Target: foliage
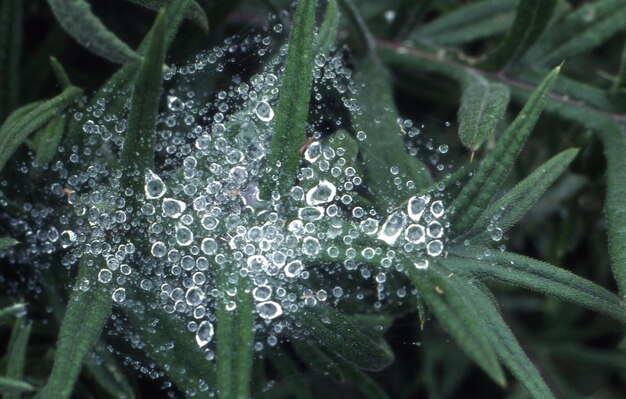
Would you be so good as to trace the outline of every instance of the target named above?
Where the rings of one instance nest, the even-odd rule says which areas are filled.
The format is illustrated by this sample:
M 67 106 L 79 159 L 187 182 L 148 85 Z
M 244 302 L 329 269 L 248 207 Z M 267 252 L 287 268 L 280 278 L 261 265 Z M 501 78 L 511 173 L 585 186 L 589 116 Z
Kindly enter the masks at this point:
M 626 314 L 626 90 L 626 6 L 622 0 L 392 1 L 338 0 L 258 1 L 187 0 L 110 2 L 43 0 L 28 2 L 5 0 L 0 7 L 0 156 L 2 196 L 0 328 L 8 344 L 1 363 L 0 391 L 6 398 L 135 397 L 208 397 L 210 391 L 220 398 L 344 397 L 385 398 L 434 397 L 619 397 L 625 388 L 626 348 L 622 337 Z M 43 245 L 48 217 L 64 215 L 65 224 L 81 223 L 70 206 L 85 197 L 66 189 L 54 198 L 48 190 L 65 161 L 74 176 L 89 176 L 98 157 L 120 178 L 102 184 L 111 192 L 126 193 L 123 208 L 138 211 L 147 201 L 142 195 L 153 170 L 168 169 L 168 187 L 182 182 L 189 167 L 165 163 L 156 128 L 162 117 L 172 64 L 183 63 L 209 44 L 219 45 L 233 33 L 247 28 L 272 29 L 256 16 L 278 12 L 286 44 L 275 51 L 286 57 L 278 78 L 277 105 L 267 160 L 259 181 L 259 197 L 244 197 L 264 212 L 270 201 L 292 204 L 288 194 L 295 184 L 312 191 L 320 181 L 340 185 L 337 175 L 323 170 L 314 183 L 306 182 L 307 152 L 312 145 L 335 154 L 364 181 L 351 200 L 386 220 L 381 231 L 416 200 L 435 198 L 446 203 L 444 249 L 431 256 L 412 253 L 370 234 L 335 241 L 339 255 L 324 251 L 302 258 L 331 290 L 342 267 L 356 258 L 368 287 L 353 279 L 341 282 L 346 292 L 366 292 L 369 297 L 350 294 L 340 303 L 311 292 L 312 282 L 293 283 L 303 294 L 301 310 L 285 315 L 292 327 L 279 342 L 257 349 L 265 334 L 255 312 L 254 282 L 228 261 L 215 270 L 215 352 L 207 352 L 176 314 L 154 311 L 160 293 L 146 288 L 139 272 L 129 275 L 124 296 L 100 279 L 107 260 L 83 254 L 77 266 L 66 269 L 65 252 Z M 104 102 L 113 114 L 126 115 L 121 143 L 91 151 L 93 144 L 78 114 L 81 109 L 97 110 Z M 336 97 L 314 85 L 315 66 L 337 53 L 349 67 L 355 98 Z M 134 219 L 121 234 L 135 243 L 131 258 L 139 270 L 158 268 L 145 225 Z M 325 235 L 359 229 L 358 221 L 345 216 L 321 220 Z M 264 67 L 242 59 L 230 72 L 243 78 Z M 223 127 L 232 138 L 248 127 L 234 117 Z M 220 78 L 207 72 L 204 94 L 220 91 Z M 385 271 L 387 291 L 377 291 L 374 277 Z M 333 122 L 321 127 L 310 122 L 320 114 Z M 275 207 L 296 220 L 297 208 Z M 394 175 L 413 183 L 405 188 L 394 182 Z M 44 33 L 32 29 L 33 22 L 44 20 Z M 198 160 L 197 170 L 212 168 L 208 160 Z M 424 143 L 432 149 L 426 155 L 415 148 Z M 47 40 L 22 40 L 45 33 Z M 241 108 L 241 115 L 259 111 Z M 457 345 L 445 344 L 449 335 Z

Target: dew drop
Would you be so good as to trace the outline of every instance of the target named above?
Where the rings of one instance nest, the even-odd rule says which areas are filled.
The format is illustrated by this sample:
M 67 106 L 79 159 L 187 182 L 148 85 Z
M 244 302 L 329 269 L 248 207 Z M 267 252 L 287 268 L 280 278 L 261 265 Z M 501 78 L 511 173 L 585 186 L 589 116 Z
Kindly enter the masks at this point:
M 254 288 L 253 292 L 253 296 L 255 300 L 260 302 L 265 301 L 267 301 L 271 296 L 272 292 L 272 288 L 266 285 L 262 285 L 255 288 Z
M 209 343 L 212 339 L 214 335 L 214 328 L 211 323 L 207 321 L 203 321 L 198 327 L 196 331 L 196 340 L 198 347 L 203 347 Z
M 205 293 L 200 288 L 196 287 L 191 287 L 186 291 L 185 298 L 186 303 L 190 306 L 196 306 L 201 304 L 205 297 Z
M 112 297 L 113 301 L 120 303 L 124 301 L 126 297 L 126 292 L 124 288 L 118 288 L 113 292 Z
M 190 245 L 193 241 L 194 236 L 192 231 L 188 228 L 184 226 L 178 226 L 177 225 L 175 234 L 177 243 L 182 246 L 186 246 Z
M 443 249 L 443 245 L 442 241 L 438 240 L 432 240 L 434 241 L 430 241 L 427 245 L 427 252 L 429 256 L 435 257 L 439 256 L 442 253 Z
M 443 216 L 445 209 L 443 205 L 442 201 L 436 201 L 432 203 L 430 210 L 433 216 L 436 218 Z
M 270 106 L 268 102 L 265 101 L 261 101 L 256 105 L 255 109 L 255 113 L 260 120 L 265 122 L 269 122 L 270 121 L 274 118 L 274 112 L 271 106 Z
M 183 202 L 175 199 L 169 198 L 165 198 L 162 203 L 162 208 L 164 213 L 169 217 L 176 218 L 180 217 L 186 208 L 186 204 Z
M 201 251 L 207 255 L 212 255 L 216 254 L 217 250 L 217 242 L 212 238 L 204 238 L 201 244 Z
M 161 178 L 150 170 L 148 170 L 145 176 L 145 184 L 144 188 L 145 194 L 147 199 L 155 199 L 160 198 L 164 195 L 166 191 L 166 187 L 164 183 Z
M 425 242 L 425 230 L 423 226 L 416 224 L 412 224 L 407 227 L 405 233 L 405 237 L 407 241 L 413 244 L 420 244 Z
M 426 270 L 429 266 L 429 261 L 426 259 L 418 259 L 414 264 L 415 268 L 419 270 Z
M 404 213 L 399 211 L 396 211 L 389 216 L 383 225 L 379 233 L 377 238 L 385 242 L 390 245 L 393 245 L 401 234 L 404 226 L 406 223 L 406 217 Z
M 326 180 L 321 180 L 319 184 L 308 191 L 306 195 L 306 203 L 309 205 L 317 205 L 326 203 L 331 201 L 334 199 L 336 192 L 336 186 Z
M 111 281 L 112 277 L 112 272 L 108 269 L 101 269 L 98 275 L 98 281 L 102 283 L 107 283 Z
M 444 234 L 444 229 L 442 225 L 438 222 L 437 221 L 433 221 L 428 225 L 427 232 L 428 236 L 432 238 L 441 238 Z
M 267 302 L 262 302 L 256 305 L 256 309 L 260 317 L 267 320 L 271 320 L 279 316 L 283 313 L 282 307 L 278 303 L 271 301 L 265 301 Z
M 426 206 L 430 200 L 430 195 L 423 195 L 418 197 L 414 196 L 409 200 L 407 210 L 409 216 L 413 221 L 418 222 L 421 218 L 426 208 Z
M 303 270 L 303 266 L 302 262 L 298 260 L 296 260 L 289 262 L 284 268 L 284 272 L 286 277 L 291 278 L 299 276 L 300 274 Z

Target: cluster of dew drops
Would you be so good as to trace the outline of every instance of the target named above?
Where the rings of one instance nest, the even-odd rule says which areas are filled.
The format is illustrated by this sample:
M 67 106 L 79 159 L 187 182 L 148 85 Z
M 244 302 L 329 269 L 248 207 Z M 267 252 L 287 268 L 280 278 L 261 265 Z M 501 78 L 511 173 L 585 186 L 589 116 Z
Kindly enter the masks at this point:
M 293 327 L 286 315 L 321 302 L 336 302 L 352 293 L 335 278 L 334 286 L 309 288 L 307 282 L 318 269 L 311 267 L 320 262 L 334 265 L 338 273 L 355 274 L 377 285 L 380 300 L 384 298 L 386 273 L 394 267 L 394 258 L 399 251 L 413 254 L 415 268 L 428 269 L 429 258 L 440 256 L 444 250 L 446 222 L 444 202 L 434 194 L 414 195 L 401 207 L 384 216 L 359 204 L 356 193 L 367 183 L 345 157 L 345 149 L 331 144 L 349 134 L 343 130 L 329 137 L 316 129 L 316 121 L 309 121 L 311 139 L 303 149 L 299 182 L 286 193 L 275 193 L 268 200 L 259 197 L 259 184 L 267 170 L 266 160 L 273 132 L 280 89 L 279 81 L 288 48 L 272 35 L 282 32 L 280 24 L 262 34 L 229 40 L 182 66 L 172 66 L 165 76 L 164 110 L 158 115 L 155 170 L 143 171 L 143 193 L 122 186 L 122 171 L 110 168 L 107 160 L 122 147 L 127 127 L 127 113 L 108 111 L 108 102 L 101 98 L 73 114 L 76 123 L 81 125 L 85 146 L 71 148 L 68 160 L 56 166 L 60 179 L 50 186 L 53 194 L 70 202 L 72 211 L 59 219 L 52 242 L 65 251 L 63 262 L 69 268 L 85 256 L 102 258 L 105 266 L 98 273 L 98 283 L 113 284 L 112 299 L 122 307 L 130 298 L 128 284 L 136 284 L 139 290 L 158 292 L 159 302 L 148 304 L 180 319 L 211 359 L 216 307 L 224 306 L 227 311 L 237 311 L 237 280 L 246 278 L 251 284 L 257 318 L 256 330 L 267 330 L 266 345 L 275 346 L 282 331 Z M 314 78 L 315 106 L 324 108 L 322 92 L 332 90 L 350 112 L 359 108 L 352 96 L 358 89 L 340 54 L 315 56 Z M 232 75 L 226 88 L 210 93 L 203 90 L 207 72 L 226 76 L 229 68 L 237 67 L 237 54 L 253 54 L 261 70 L 249 76 Z M 216 284 L 216 274 L 225 268 L 231 270 L 228 289 L 221 291 Z M 411 189 L 414 182 L 402 180 L 392 168 L 390 179 Z M 420 132 L 410 121 L 399 121 L 414 137 Z M 367 132 L 358 131 L 352 140 L 367 140 Z M 71 168 L 83 159 L 90 160 L 85 168 Z M 139 210 L 128 207 L 131 198 L 141 204 Z M 87 291 L 95 282 L 83 281 L 79 286 Z M 351 245 L 362 239 L 368 244 L 362 247 Z M 376 271 L 360 265 L 377 263 Z M 448 149 L 443 146 L 433 150 L 444 154 Z M 257 341 L 257 351 L 266 344 Z

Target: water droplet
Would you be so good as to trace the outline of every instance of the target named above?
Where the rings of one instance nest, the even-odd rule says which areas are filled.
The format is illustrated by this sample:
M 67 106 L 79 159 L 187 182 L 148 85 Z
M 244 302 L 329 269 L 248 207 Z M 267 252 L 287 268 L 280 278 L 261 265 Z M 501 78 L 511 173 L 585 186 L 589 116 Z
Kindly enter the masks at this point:
M 302 272 L 304 268 L 302 262 L 298 260 L 296 260 L 289 262 L 284 268 L 284 270 L 285 276 L 291 278 L 299 276 L 301 272 Z
M 145 176 L 145 184 L 144 188 L 145 194 L 147 199 L 155 199 L 160 198 L 164 195 L 166 191 L 166 187 L 164 183 L 161 178 L 150 170 L 148 170 Z
M 426 270 L 429 266 L 429 261 L 426 259 L 418 259 L 414 264 L 415 268 L 419 270 Z
M 310 143 L 306 149 L 304 153 L 304 157 L 308 162 L 313 163 L 320 157 L 321 153 L 321 145 L 319 141 L 313 141 L 315 142 Z
M 426 208 L 426 206 L 430 201 L 430 195 L 423 195 L 418 197 L 414 196 L 411 198 L 409 200 L 407 209 L 408 215 L 413 221 L 418 222 L 421 218 Z
M 60 239 L 59 241 L 62 248 L 67 248 L 73 244 L 76 240 L 76 234 L 71 230 L 65 230 L 67 231 L 63 231 L 60 235 Z
M 191 287 L 186 291 L 185 298 L 186 303 L 190 306 L 195 306 L 200 305 L 205 298 L 205 293 L 200 288 L 196 287 Z
M 321 180 L 318 185 L 308 191 L 306 195 L 306 203 L 309 205 L 317 205 L 326 203 L 331 201 L 334 199 L 336 192 L 336 187 L 331 183 L 325 180 Z
M 186 208 L 186 204 L 183 202 L 175 199 L 169 198 L 165 198 L 162 203 L 162 208 L 165 214 L 170 217 L 176 218 L 180 217 Z
M 250 256 L 247 260 L 247 265 L 250 272 L 260 272 L 266 270 L 268 266 L 268 261 L 264 256 L 260 255 L 252 255 L 254 256 Z
M 390 245 L 394 245 L 396 241 L 400 235 L 406 223 L 406 216 L 403 212 L 397 211 L 389 216 L 383 225 L 379 233 L 377 238 L 385 242 Z
M 316 238 L 312 237 L 307 237 L 303 239 L 302 250 L 303 254 L 310 256 L 314 256 L 318 254 L 320 251 L 320 244 L 318 240 Z
M 413 244 L 420 244 L 425 242 L 425 230 L 423 226 L 416 224 L 412 224 L 407 227 L 405 233 L 405 237 L 407 241 Z
M 201 223 L 204 229 L 211 231 L 212 230 L 216 228 L 219 223 L 219 220 L 214 217 L 210 216 L 205 216 L 201 219 Z
M 101 269 L 98 275 L 98 281 L 102 283 L 107 283 L 111 281 L 112 277 L 112 273 L 110 270 L 106 269 Z
M 178 97 L 174 96 L 168 96 L 167 100 L 168 108 L 172 111 L 176 112 L 182 110 L 184 106 L 184 104 Z
M 212 339 L 214 335 L 214 328 L 211 323 L 207 321 L 203 321 L 198 327 L 196 334 L 196 341 L 199 347 L 203 347 L 209 343 Z
M 217 242 L 212 238 L 204 238 L 201 244 L 201 251 L 207 255 L 214 255 L 217 251 Z
M 445 209 L 443 204 L 442 201 L 436 201 L 432 203 L 430 210 L 433 216 L 436 218 L 443 216 Z
M 271 296 L 272 292 L 272 288 L 266 285 L 262 285 L 255 288 L 254 288 L 253 292 L 253 296 L 256 301 L 267 301 Z
M 279 316 L 283 313 L 282 307 L 278 303 L 271 301 L 266 301 L 256 305 L 256 309 L 260 317 L 267 320 L 271 320 Z
M 298 210 L 298 214 L 300 219 L 307 222 L 315 221 L 321 219 L 324 213 L 324 208 L 320 207 L 307 206 Z
M 490 235 L 493 241 L 497 241 L 496 242 L 501 240 L 503 236 L 503 232 L 502 229 L 495 227 L 490 233 Z
M 118 288 L 113 292 L 112 297 L 113 301 L 120 303 L 124 301 L 126 297 L 126 292 L 124 288 Z
M 274 117 L 274 112 L 272 108 L 267 101 L 260 101 L 256 106 L 255 108 L 255 112 L 258 118 L 262 121 L 267 122 L 271 121 Z
M 165 256 L 167 251 L 167 249 L 164 243 L 163 242 L 157 241 L 152 245 L 151 252 L 154 257 L 161 258 Z
M 442 241 L 438 240 L 432 240 L 434 241 L 430 241 L 427 245 L 427 252 L 429 256 L 435 257 L 439 256 L 442 253 L 443 249 L 443 245 Z
M 367 235 L 371 235 L 375 234 L 378 230 L 379 222 L 378 220 L 372 218 L 368 218 L 368 219 L 361 221 L 359 225 L 361 231 Z
M 177 225 L 175 234 L 177 243 L 182 246 L 186 246 L 190 245 L 193 241 L 194 236 L 192 231 L 188 228 L 184 226 L 178 226 Z
M 442 225 L 438 222 L 437 221 L 433 221 L 428 225 L 427 232 L 428 236 L 432 238 L 441 238 L 444 234 L 444 229 Z

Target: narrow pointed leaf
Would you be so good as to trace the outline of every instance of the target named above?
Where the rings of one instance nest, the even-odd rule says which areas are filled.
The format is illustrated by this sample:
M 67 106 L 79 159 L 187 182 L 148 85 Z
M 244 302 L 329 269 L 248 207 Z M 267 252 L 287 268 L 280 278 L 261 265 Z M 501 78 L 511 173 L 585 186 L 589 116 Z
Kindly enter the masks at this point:
M 62 88 L 65 89 L 73 85 L 70 79 L 65 70 L 61 64 L 55 57 L 51 56 L 50 59 L 51 66 L 54 74 Z
M 315 38 L 315 47 L 318 53 L 328 54 L 332 46 L 334 46 L 336 42 L 339 25 L 340 15 L 337 0 L 328 0 L 324 15 L 324 19 L 319 31 L 319 33 Z
M 523 60 L 532 64 L 553 65 L 561 62 L 566 59 L 589 50 L 601 44 L 617 33 L 626 28 L 626 3 L 621 0 L 602 0 L 585 4 L 581 6 L 562 20 L 552 26 L 541 39 L 528 53 L 527 57 Z
M 132 186 L 137 193 L 143 191 L 143 179 L 146 169 L 152 169 L 154 164 L 155 128 L 161 90 L 163 64 L 165 57 L 165 22 L 164 13 L 160 12 L 151 31 L 151 39 L 147 47 L 144 59 L 135 81 L 128 121 L 128 128 L 120 158 L 120 164 L 125 174 L 124 178 L 127 186 Z
M 557 0 L 520 0 L 516 10 L 515 19 L 511 28 L 504 40 L 481 64 L 486 67 L 498 69 L 519 59 L 526 51 L 530 46 L 534 44 L 543 32 L 550 21 L 556 6 Z
M 0 309 L 0 320 L 17 314 L 22 312 L 26 309 L 26 305 L 22 303 L 19 303 Z
M 550 73 L 533 93 L 528 101 L 519 114 L 499 139 L 495 148 L 482 163 L 472 178 L 453 202 L 453 213 L 450 221 L 452 228 L 457 233 L 464 232 L 472 226 L 504 182 L 525 142 L 532 130 L 538 118 L 548 99 L 549 94 L 557 78 L 560 69 L 558 66 Z
M 362 162 L 362 168 L 366 182 L 371 193 L 371 199 L 379 210 L 383 213 L 398 206 L 411 196 L 413 192 L 428 187 L 432 184 L 432 179 L 426 166 L 418 159 L 410 155 L 405 148 L 403 130 L 398 121 L 399 116 L 394 104 L 393 94 L 389 74 L 385 67 L 376 59 L 370 57 L 360 65 L 360 69 L 355 75 L 355 82 L 359 87 L 355 97 L 358 103 L 359 109 L 351 113 L 351 119 L 355 130 L 365 132 L 367 139 L 359 142 L 359 152 Z M 391 167 L 399 169 L 397 175 L 404 181 L 414 181 L 415 189 L 411 191 L 399 189 L 390 185 Z
M 578 153 L 578 149 L 571 149 L 562 152 L 544 163 L 530 175 L 520 182 L 499 200 L 489 206 L 481 215 L 468 234 L 473 240 L 490 240 L 489 233 L 486 228 L 491 224 L 493 228 L 498 228 L 503 233 L 513 226 L 532 206 L 556 180 L 574 159 Z
M 209 26 L 208 18 L 201 5 L 196 1 L 190 1 L 184 15 L 186 19 L 188 19 L 194 23 L 205 32 L 208 32 Z M 159 10 L 160 8 L 168 6 L 173 1 L 169 0 L 126 0 L 152 10 Z
M 66 125 L 66 118 L 63 116 L 57 116 L 48 122 L 45 128 L 37 136 L 37 147 L 35 153 L 35 159 L 38 164 L 44 164 L 48 163 L 53 159 L 57 152 L 58 147 L 62 139 Z
M 555 397 L 532 362 L 526 354 L 508 326 L 503 319 L 497 307 L 490 296 L 477 286 L 454 277 L 454 284 L 460 295 L 464 297 L 468 305 L 480 310 L 479 316 L 488 327 L 486 336 L 499 358 L 528 392 L 533 399 L 549 399 Z
M 18 380 L 0 376 L 0 393 L 7 394 L 17 394 L 34 391 L 36 389 L 32 385 L 26 382 Z
M 80 261 L 78 274 L 61 327 L 54 357 L 53 367 L 46 386 L 38 393 L 37 398 L 43 399 L 50 398 L 64 399 L 71 397 L 74 386 L 86 358 L 99 336 L 110 313 L 112 305 L 111 292 L 111 286 L 98 281 L 97 277 L 100 269 L 106 266 L 101 259 L 93 260 L 83 256 Z
M 136 62 L 141 59 L 137 54 L 112 32 L 108 30 L 98 17 L 92 13 L 90 5 L 85 0 L 47 0 L 57 20 L 64 30 L 83 46 L 97 55 L 107 59 L 112 62 L 122 64 L 130 62 Z
M 494 135 L 498 123 L 503 117 L 508 105 L 510 96 L 509 89 L 503 84 L 491 82 L 481 76 L 475 75 L 471 75 L 468 79 L 468 83 L 464 86 L 459 110 L 457 118 L 459 123 L 459 135 L 461 142 L 473 152 L 477 150 L 486 139 Z
M 32 323 L 24 318 L 16 319 L 11 335 L 7 351 L 7 367 L 5 375 L 8 378 L 20 380 L 24 377 L 24 367 L 26 360 L 26 351 L 32 327 Z M 20 395 L 7 394 L 4 399 L 17 399 Z
M 495 353 L 488 339 L 488 327 L 482 321 L 479 314 L 480 310 L 469 305 L 464 298 L 455 288 L 448 277 L 434 270 L 431 271 L 432 266 L 427 270 L 417 270 L 410 262 L 406 262 L 405 268 L 407 275 L 422 297 L 442 325 L 455 340 L 462 350 L 480 366 L 494 381 L 503 386 L 506 382 L 504 373 L 499 364 Z
M 10 237 L 0 237 L 0 250 L 4 250 L 12 247 L 18 244 L 20 242 Z
M 615 295 L 592 282 L 558 267 L 520 255 L 507 252 L 491 251 L 491 255 L 485 256 L 486 247 L 459 247 L 454 250 L 454 255 L 440 261 L 449 269 L 455 272 L 489 278 L 545 294 L 566 301 L 571 302 L 611 317 L 626 324 L 626 305 Z
M 314 50 L 314 31 L 316 8 L 314 0 L 299 0 L 293 20 L 286 63 L 276 112 L 274 132 L 266 165 L 269 170 L 260 187 L 262 198 L 269 198 L 274 190 L 281 194 L 286 193 L 293 184 L 300 161 L 299 149 L 306 140 L 306 132 L 312 81 L 312 74 Z
M 236 300 L 237 307 L 233 310 L 227 310 L 225 301 L 217 305 L 216 316 L 217 323 L 215 336 L 216 342 L 217 380 L 219 397 L 225 399 L 249 398 L 250 394 L 250 379 L 252 367 L 254 338 L 254 319 L 252 294 L 247 280 L 241 277 L 236 286 L 238 294 Z M 220 270 L 218 280 L 218 289 L 224 293 L 228 288 L 232 288 L 229 279 L 230 274 L 229 270 Z
M 289 397 L 293 397 L 295 399 L 314 399 L 305 374 L 301 371 L 296 363 L 291 359 L 287 353 L 277 354 L 279 353 L 270 353 L 269 358 L 273 367 L 275 367 L 280 377 L 278 384 L 281 384 L 291 391 Z
M 384 369 L 392 363 L 395 356 L 369 336 L 362 333 L 350 319 L 337 310 L 329 306 L 320 304 L 316 306 L 304 308 L 292 315 L 295 321 L 314 339 L 331 353 L 336 355 L 364 370 L 377 371 Z
M 504 33 L 513 23 L 516 0 L 483 0 L 460 7 L 422 26 L 411 35 L 413 39 L 440 45 L 457 45 L 498 34 Z
M 356 42 L 351 47 L 354 52 L 361 55 L 366 55 L 372 52 L 375 47 L 374 38 L 369 29 L 366 22 L 355 5 L 351 0 L 338 0 L 341 9 L 348 23 L 348 26 L 351 32 L 351 36 L 355 38 Z
M 0 130 L 0 170 L 3 169 L 6 163 L 24 140 L 32 133 L 43 126 L 44 124 L 57 115 L 68 105 L 81 95 L 82 91 L 75 87 L 69 87 L 57 96 L 40 104 L 28 112 L 5 129 L 5 125 Z M 24 112 L 19 109 L 14 112 L 16 113 Z
M 104 347 L 98 347 L 101 345 L 95 345 L 93 356 L 98 358 L 88 358 L 85 364 L 86 369 L 102 389 L 108 393 L 113 398 L 118 398 L 133 399 L 135 396 L 133 389 L 126 377 L 126 370 L 119 365 L 113 354 Z
M 19 63 L 21 54 L 22 32 L 22 0 L 3 0 L 0 6 L 0 122 L 16 107 L 18 98 L 19 88 Z

